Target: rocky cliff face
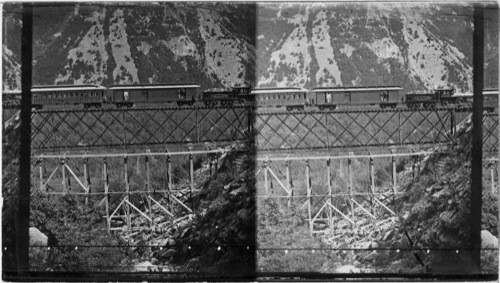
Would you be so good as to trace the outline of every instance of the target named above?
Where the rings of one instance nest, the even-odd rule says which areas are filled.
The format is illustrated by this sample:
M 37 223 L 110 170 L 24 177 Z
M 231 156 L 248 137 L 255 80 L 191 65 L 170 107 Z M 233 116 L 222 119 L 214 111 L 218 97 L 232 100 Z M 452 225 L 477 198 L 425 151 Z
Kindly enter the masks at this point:
M 123 84 L 180 83 L 195 82 L 205 87 L 222 87 L 253 82 L 255 60 L 254 49 L 254 35 L 255 11 L 253 5 L 218 3 L 147 3 L 149 4 L 111 5 L 63 5 L 36 7 L 34 13 L 34 84 L 77 84 L 88 83 L 104 85 Z M 5 89 L 19 88 L 20 36 L 21 20 L 20 7 L 7 4 L 4 10 L 4 36 L 3 53 Z
M 257 34 L 257 78 L 260 85 L 267 86 L 300 86 L 308 88 L 324 86 L 401 85 L 406 89 L 426 89 L 453 85 L 459 89 L 470 90 L 472 86 L 472 59 L 473 11 L 471 6 L 462 5 L 408 4 L 343 4 L 259 4 Z M 498 20 L 485 20 L 485 87 L 498 87 Z M 488 12 L 488 17 L 495 19 L 499 17 Z
M 34 84 L 67 84 L 94 83 L 103 85 L 196 82 L 207 88 L 228 86 L 255 82 L 263 86 L 300 86 L 308 88 L 319 86 L 401 85 L 408 90 L 453 86 L 465 92 L 472 88 L 472 54 L 473 10 L 471 5 L 443 4 L 323 4 L 260 4 L 256 5 L 217 3 L 149 3 L 145 4 L 115 5 L 48 5 L 35 8 L 34 30 Z M 4 40 L 3 45 L 4 89 L 19 88 L 21 10 L 19 6 L 4 5 Z M 498 87 L 498 13 L 488 11 L 485 23 L 485 88 Z

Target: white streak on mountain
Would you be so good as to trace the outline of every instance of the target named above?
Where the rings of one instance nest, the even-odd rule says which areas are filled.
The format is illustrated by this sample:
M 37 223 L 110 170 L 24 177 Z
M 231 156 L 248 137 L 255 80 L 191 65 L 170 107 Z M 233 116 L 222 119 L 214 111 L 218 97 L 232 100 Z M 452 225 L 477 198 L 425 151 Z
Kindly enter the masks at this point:
M 269 67 L 266 71 L 268 78 L 263 77 L 259 78 L 259 85 L 274 85 L 279 87 L 292 86 L 302 86 L 310 81 L 310 72 L 311 56 L 308 49 L 311 44 L 307 37 L 306 26 L 309 16 L 309 8 L 306 7 L 292 17 L 287 19 L 287 23 L 295 25 L 295 27 L 288 36 L 282 41 L 278 42 L 279 48 L 272 52 L 269 62 Z M 284 20 L 281 16 L 281 9 L 276 13 L 278 20 Z M 280 70 L 285 70 L 286 75 L 280 76 Z M 271 29 L 267 32 L 273 32 Z
M 225 28 L 223 21 L 228 21 L 212 10 L 204 9 L 198 9 L 198 17 L 200 22 L 199 29 L 200 34 L 205 43 L 205 51 L 204 55 L 206 68 L 209 73 L 214 75 L 221 81 L 223 85 L 228 86 L 235 84 L 243 83 L 244 80 L 245 66 L 242 62 L 249 60 L 247 46 L 237 37 L 231 36 L 230 31 Z
M 124 21 L 124 14 L 122 9 L 117 9 L 114 13 L 113 18 L 109 21 L 112 23 L 109 27 L 110 34 L 109 36 L 109 40 L 111 44 L 112 52 L 116 63 L 116 67 L 113 71 L 113 77 L 116 84 L 127 84 L 138 83 L 139 81 L 137 73 L 137 69 L 134 63 L 134 60 L 131 55 L 130 48 L 127 38 L 126 28 L 126 24 Z
M 94 23 L 79 42 L 78 46 L 69 50 L 66 66 L 64 67 L 65 73 L 59 73 L 55 81 L 56 84 L 61 83 L 65 83 L 70 80 L 74 80 L 75 84 L 91 83 L 100 84 L 106 78 L 107 62 L 109 58 L 105 45 L 106 45 L 107 41 L 104 36 L 103 23 L 106 13 L 106 7 L 99 10 L 93 11 L 92 15 L 84 20 L 93 23 Z M 74 71 L 79 69 L 75 66 L 79 64 L 90 66 L 92 71 L 85 74 Z M 75 8 L 75 13 L 78 11 Z
M 316 75 L 316 82 L 322 82 L 322 86 L 329 86 L 342 85 L 342 81 L 339 68 L 335 60 L 333 48 L 331 44 L 331 39 L 329 32 L 330 26 L 328 25 L 325 11 L 320 11 L 316 16 L 316 20 L 313 21 L 312 36 L 312 44 L 314 48 L 317 61 L 318 61 L 319 69 Z

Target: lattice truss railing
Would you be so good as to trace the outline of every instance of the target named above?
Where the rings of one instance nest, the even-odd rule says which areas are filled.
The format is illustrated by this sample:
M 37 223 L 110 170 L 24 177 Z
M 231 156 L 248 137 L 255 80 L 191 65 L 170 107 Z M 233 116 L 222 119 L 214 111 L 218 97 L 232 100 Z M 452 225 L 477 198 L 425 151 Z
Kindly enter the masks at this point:
M 174 222 L 179 218 L 193 213 L 193 208 L 189 205 L 189 200 L 193 192 L 200 190 L 202 185 L 210 178 L 216 175 L 219 165 L 220 153 L 215 151 L 171 155 L 167 153 L 134 153 L 127 155 L 111 155 L 107 157 L 98 155 L 44 156 L 35 157 L 33 170 L 38 190 L 45 195 L 70 195 L 88 203 L 97 203 L 104 208 L 109 230 L 129 230 L 149 228 L 161 228 L 168 222 Z
M 483 151 L 488 152 L 497 152 L 499 144 L 498 135 L 499 120 L 498 119 L 498 113 L 486 113 L 483 117 Z
M 107 147 L 143 145 L 182 144 L 210 142 L 228 142 L 248 139 L 250 130 L 253 123 L 249 107 L 219 108 L 151 108 L 72 110 L 52 110 L 34 111 L 32 117 L 32 149 L 61 149 Z
M 454 129 L 458 122 L 456 118 L 456 109 L 443 108 L 432 110 L 415 110 L 404 109 L 382 110 L 378 109 L 364 110 L 349 110 L 330 112 L 287 112 L 257 113 L 255 128 L 257 145 L 260 150 L 277 150 L 354 147 L 426 144 L 449 142 L 453 140 Z

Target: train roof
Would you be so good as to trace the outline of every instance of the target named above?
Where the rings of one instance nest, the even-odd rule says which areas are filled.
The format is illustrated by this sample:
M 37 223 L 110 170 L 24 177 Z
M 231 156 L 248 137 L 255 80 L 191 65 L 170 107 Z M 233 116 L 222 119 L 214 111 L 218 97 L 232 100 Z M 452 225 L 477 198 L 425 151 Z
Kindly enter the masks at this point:
M 60 84 L 58 85 L 34 85 L 33 84 L 32 89 L 37 88 L 35 89 L 44 88 L 61 88 L 78 87 L 90 87 L 97 88 L 101 87 L 101 86 L 93 84 L 77 84 L 79 85 L 71 84 Z
M 203 93 L 232 93 L 230 94 L 234 93 L 230 90 L 205 90 L 207 91 L 203 91 Z
M 2 90 L 2 94 L 20 94 L 22 93 L 21 90 Z
M 192 84 L 166 84 L 162 85 L 118 85 L 109 87 L 109 89 L 119 90 L 132 89 L 168 89 L 189 88 L 198 88 L 202 87 L 200 85 Z
M 255 94 L 274 93 L 303 93 L 308 91 L 306 89 L 296 88 L 275 88 L 269 89 L 271 88 L 267 88 L 263 89 L 253 89 L 251 92 L 251 94 Z
M 492 95 L 497 94 L 497 95 L 499 94 L 499 90 L 497 89 L 484 89 L 483 91 L 483 95 Z
M 302 89 L 299 87 L 257 87 L 253 89 L 258 90 L 272 90 L 289 89 Z
M 483 95 L 499 95 L 499 90 L 497 89 L 484 89 L 483 91 Z M 457 97 L 473 97 L 473 93 L 471 92 L 467 92 L 465 93 L 456 93 L 452 96 Z
M 366 87 L 323 87 L 315 88 L 311 91 L 314 92 L 322 92 L 327 91 L 334 92 L 355 91 L 364 91 L 383 90 L 403 90 L 403 88 L 399 86 L 383 86 L 385 87 L 377 86 L 372 87 L 368 86 L 364 86 Z
M 66 86 L 62 87 L 54 86 L 36 86 L 32 87 L 31 91 L 34 92 L 40 92 L 61 91 L 71 91 L 92 90 L 105 90 L 106 88 L 102 86 L 88 85 L 84 85 L 86 86 Z

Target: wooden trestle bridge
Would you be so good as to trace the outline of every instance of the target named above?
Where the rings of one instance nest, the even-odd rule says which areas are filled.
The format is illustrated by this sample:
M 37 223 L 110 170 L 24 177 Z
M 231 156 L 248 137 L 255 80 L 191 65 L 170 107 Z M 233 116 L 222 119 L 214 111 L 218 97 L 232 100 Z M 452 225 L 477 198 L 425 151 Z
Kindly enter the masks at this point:
M 389 109 L 344 109 L 333 111 L 309 111 L 289 112 L 241 106 L 230 108 L 213 108 L 201 107 L 185 108 L 151 107 L 123 109 L 40 110 L 32 112 L 32 146 L 34 166 L 32 171 L 36 174 L 39 190 L 45 194 L 65 194 L 80 195 L 87 199 L 97 197 L 105 208 L 108 230 L 149 229 L 162 226 L 155 218 L 155 211 L 162 213 L 173 222 L 178 216 L 194 213 L 187 200 L 192 193 L 199 189 L 195 180 L 202 170 L 205 176 L 213 176 L 218 171 L 218 162 L 225 152 L 220 145 L 252 140 L 259 153 L 256 158 L 257 198 L 285 199 L 288 205 L 298 202 L 302 208 L 306 208 L 310 234 L 336 230 L 335 227 L 354 226 L 356 218 L 365 217 L 373 220 L 372 225 L 396 215 L 398 210 L 390 204 L 398 193 L 396 165 L 399 157 L 413 160 L 413 171 L 418 175 L 421 158 L 431 153 L 418 147 L 453 143 L 460 123 L 470 115 L 471 109 L 446 107 L 433 109 L 411 110 L 405 108 Z M 498 146 L 498 113 L 485 113 L 483 120 L 484 153 L 496 151 Z M 392 165 L 392 188 L 381 191 L 376 186 L 375 172 L 377 161 L 384 159 Z M 365 191 L 355 191 L 353 183 L 353 160 L 365 164 L 370 186 Z M 332 174 L 332 166 L 347 168 L 347 175 L 341 178 Z M 491 160 L 491 177 L 494 185 L 496 160 Z M 132 214 L 145 220 L 140 226 L 132 220 Z M 320 157 L 313 152 L 327 152 Z M 171 149 L 175 146 L 181 150 L 166 150 L 167 146 Z M 376 149 L 372 155 L 366 148 Z M 411 145 L 416 151 L 408 150 Z

